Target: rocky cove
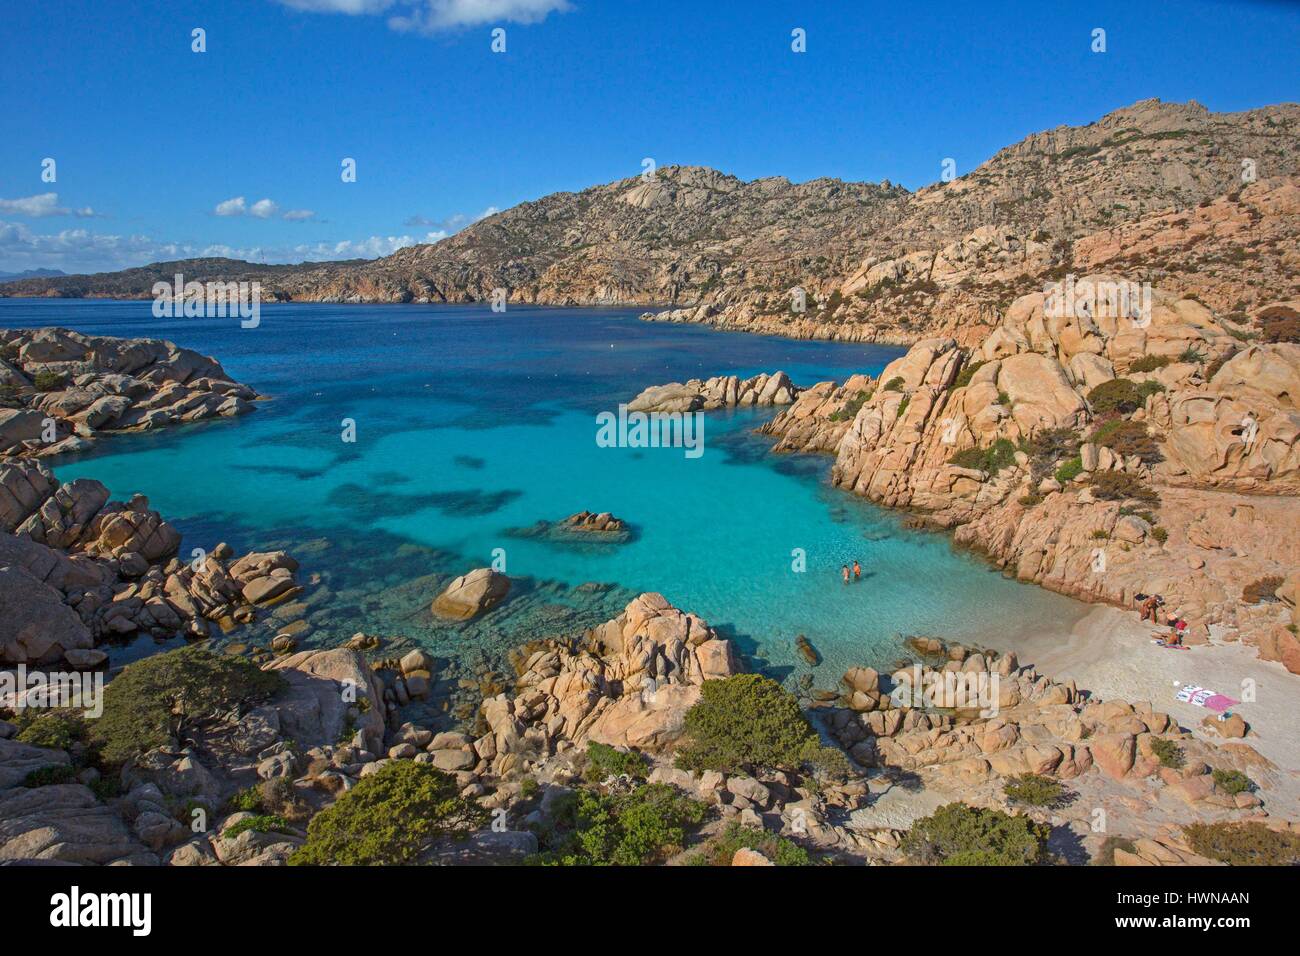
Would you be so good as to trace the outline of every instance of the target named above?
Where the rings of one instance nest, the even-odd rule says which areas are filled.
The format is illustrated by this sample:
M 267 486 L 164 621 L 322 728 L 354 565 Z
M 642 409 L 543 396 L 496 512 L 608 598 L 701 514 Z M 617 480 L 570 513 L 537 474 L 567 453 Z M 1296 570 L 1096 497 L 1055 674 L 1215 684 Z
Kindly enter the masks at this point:
M 643 778 L 710 807 L 696 841 L 724 846 L 729 824 L 773 834 L 841 862 L 898 862 L 909 826 L 947 800 L 1010 808 L 1005 785 L 1025 775 L 1069 782 L 1076 792 L 1118 810 L 1124 845 L 1107 847 L 1116 862 L 1204 862 L 1181 829 L 1190 822 L 1254 821 L 1285 834 L 1269 805 L 1293 812 L 1293 773 L 1262 756 L 1244 739 L 1255 731 L 1241 717 L 1187 729 L 1149 701 L 1110 700 L 1021 664 L 1015 655 L 926 638 L 899 650 L 926 669 L 998 676 L 998 715 L 982 717 L 895 706 L 891 695 L 910 671 L 858 667 L 800 682 L 797 695 L 820 739 L 847 763 L 831 780 L 814 769 L 686 770 L 674 758 L 705 683 L 739 678 L 754 665 L 732 638 L 658 594 L 516 579 L 487 567 L 402 584 L 428 611 L 474 628 L 455 637 L 506 631 L 504 654 L 476 667 L 363 631 L 334 647 L 296 650 L 311 618 L 279 613 L 312 600 L 310 556 L 216 546 L 191 564 L 178 559 L 179 534 L 143 497 L 113 503 L 103 485 L 85 478 L 60 485 L 39 459 L 37 441 L 4 461 L 5 533 L 5 661 L 86 668 L 105 664 L 98 646 L 116 633 L 235 635 L 221 653 L 280 676 L 282 683 L 225 713 L 198 715 L 184 736 L 164 740 L 115 767 L 111 788 L 78 750 L 31 742 L 28 725 L 0 724 L 0 856 L 104 863 L 279 864 L 305 844 L 307 821 L 364 780 L 406 761 L 453 775 L 460 799 L 505 815 L 507 827 L 474 831 L 468 845 L 435 840 L 419 847 L 421 862 L 516 862 L 539 850 L 538 836 L 563 796 L 590 784 L 600 746 L 638 755 L 644 768 L 598 778 L 599 786 L 616 793 Z M 1161 297 L 1153 329 L 1132 353 L 1111 352 L 1104 325 L 1046 329 L 1031 302 L 1012 309 L 1004 333 L 970 357 L 949 341 L 922 342 L 878 373 L 800 389 L 783 373 L 722 377 L 648 389 L 630 404 L 645 410 L 716 411 L 752 404 L 785 409 L 761 429 L 784 451 L 835 453 L 834 482 L 872 498 L 873 478 L 932 439 L 958 479 L 941 499 L 921 468 L 892 468 L 935 496 L 900 495 L 885 503 L 914 508 L 934 525 L 963 527 L 1000 505 L 1047 509 L 1058 526 L 1082 509 L 1092 545 L 1099 513 L 1121 556 L 1134 545 L 1179 547 L 1183 525 L 1166 517 L 1168 488 L 1161 482 L 1160 524 L 1088 495 L 1089 479 L 1100 470 L 1156 481 L 1151 464 L 1081 441 L 1076 475 L 1032 481 L 1034 461 L 1023 448 L 999 468 L 949 464 L 963 449 L 1089 424 L 1091 391 L 1149 354 L 1172 357 L 1156 374 L 1216 402 L 1247 402 L 1267 439 L 1256 461 L 1218 460 L 1188 435 L 1165 440 L 1186 450 L 1159 472 L 1175 489 L 1255 500 L 1261 483 L 1294 481 L 1295 464 L 1271 446 L 1286 439 L 1287 392 L 1254 370 L 1275 355 L 1294 363 L 1287 349 L 1238 349 L 1187 305 Z M 1233 598 L 1233 587 L 1287 566 L 1271 552 L 1202 564 L 1218 591 L 1163 590 L 1183 608 L 1208 593 L 1191 640 L 1232 636 L 1285 663 L 1295 599 L 1293 570 L 1257 603 Z M 582 608 L 512 631 L 510 605 L 522 594 L 582 592 Z M 1061 853 L 1078 861 L 1103 852 L 1103 838 L 1089 834 L 1083 800 L 1076 813 L 1053 812 Z M 538 531 L 544 537 L 622 533 L 626 523 L 610 514 L 579 513 Z M 1128 605 L 1132 591 L 1153 586 L 1133 568 L 1126 583 L 1079 593 Z M 1196 344 L 1222 362 L 1212 375 L 1169 368 Z M 87 363 L 76 386 L 100 395 L 98 352 L 106 342 L 67 361 Z M 185 816 L 199 806 L 214 822 L 196 837 Z M 1235 791 L 1211 771 L 1248 775 L 1252 789 Z M 210 378 L 167 365 L 179 385 Z M 735 862 L 768 862 L 761 850 L 740 849 Z M 1165 740 L 1180 750 L 1178 767 L 1161 760 Z M 1051 558 L 1023 576 L 1077 556 L 1045 550 Z M 1092 383 L 1037 360 L 1095 373 Z M 16 373 L 32 378 L 19 337 Z M 1136 421 L 1160 410 L 1153 390 Z M 1205 417 L 1150 418 L 1192 427 Z M 77 415 L 79 397 L 49 404 Z M 1023 383 L 1015 355 L 1033 356 Z M 991 385 L 967 404 L 960 391 Z M 1057 350 L 1075 335 L 1089 347 Z M 1166 402 L 1192 402 L 1175 387 Z

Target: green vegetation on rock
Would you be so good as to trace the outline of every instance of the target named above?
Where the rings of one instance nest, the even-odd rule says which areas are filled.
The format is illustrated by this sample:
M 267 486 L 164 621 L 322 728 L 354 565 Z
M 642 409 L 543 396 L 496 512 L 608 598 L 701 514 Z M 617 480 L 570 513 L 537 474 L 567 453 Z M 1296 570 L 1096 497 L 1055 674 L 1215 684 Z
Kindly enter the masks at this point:
M 808 766 L 834 775 L 847 771 L 847 761 L 840 751 L 822 746 L 817 734 L 801 711 L 797 699 L 777 682 L 758 674 L 741 674 L 722 679 L 706 681 L 701 687 L 701 698 L 687 713 L 684 720 L 686 742 L 677 752 L 677 765 L 692 771 L 716 770 L 726 773 L 752 772 L 757 769 L 798 771 Z
M 253 663 L 238 656 L 218 655 L 202 647 L 192 646 L 150 657 L 129 665 L 105 689 L 103 715 L 90 726 L 91 737 L 102 747 L 103 760 L 114 765 L 180 736 L 186 730 L 238 707 L 266 700 L 283 685 L 283 678 L 277 672 L 263 671 Z
M 535 829 L 539 842 L 539 853 L 529 861 L 537 864 L 571 866 L 594 865 L 640 866 L 662 863 L 683 847 L 688 829 L 696 828 L 705 818 L 706 805 L 683 795 L 667 784 L 644 784 L 625 794 L 607 794 L 583 788 L 555 799 L 548 824 Z
M 917 820 L 902 840 L 901 849 L 914 862 L 924 864 L 993 866 L 1034 865 L 1048 862 L 1046 843 L 1050 830 L 1050 826 L 1036 823 L 1027 816 L 1011 815 L 999 810 L 973 807 L 962 803 L 951 803 L 941 807 L 930 816 Z
M 409 761 L 392 761 L 373 774 L 364 777 L 332 805 L 313 817 L 308 827 L 306 842 L 288 859 L 291 865 L 392 865 L 413 863 L 433 839 L 449 835 L 463 835 L 486 822 L 487 814 L 473 802 L 460 797 L 455 778 L 428 765 Z

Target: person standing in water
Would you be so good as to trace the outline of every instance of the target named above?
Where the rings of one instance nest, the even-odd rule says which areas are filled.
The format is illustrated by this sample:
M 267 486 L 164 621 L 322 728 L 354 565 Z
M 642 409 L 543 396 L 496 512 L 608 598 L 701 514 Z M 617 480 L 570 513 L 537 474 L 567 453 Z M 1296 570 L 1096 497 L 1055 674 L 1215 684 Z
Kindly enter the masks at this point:
M 855 582 L 861 580 L 861 567 L 858 561 L 855 559 L 853 563 L 853 577 Z
M 850 583 L 850 573 L 848 565 L 842 565 L 842 575 L 843 581 L 846 585 Z

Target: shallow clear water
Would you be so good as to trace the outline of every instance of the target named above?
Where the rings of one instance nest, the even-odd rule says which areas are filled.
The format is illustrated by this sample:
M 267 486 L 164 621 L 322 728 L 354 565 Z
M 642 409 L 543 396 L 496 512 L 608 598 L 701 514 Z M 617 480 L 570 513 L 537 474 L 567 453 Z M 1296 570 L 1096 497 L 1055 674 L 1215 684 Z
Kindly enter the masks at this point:
M 850 663 L 888 664 L 902 655 L 898 634 L 926 633 L 964 639 L 1072 620 L 1081 612 L 1076 602 L 1006 579 L 979 560 L 953 551 L 945 536 L 904 530 L 899 517 L 828 487 L 829 457 L 773 456 L 767 440 L 752 433 L 771 410 L 708 414 L 703 457 L 689 460 L 680 449 L 600 448 L 595 441 L 597 411 L 612 410 L 648 385 L 725 373 L 745 376 L 781 368 L 800 384 L 881 369 L 900 349 L 805 342 L 638 321 L 637 310 L 512 307 L 503 315 L 478 306 L 263 305 L 261 327 L 245 331 L 229 319 L 154 319 L 149 304 L 0 299 L 0 327 L 59 325 L 90 333 L 167 338 L 220 359 L 229 373 L 273 398 L 242 419 L 104 439 L 97 453 L 55 466 L 60 479 L 94 476 L 119 498 L 140 491 L 185 533 L 184 552 L 228 539 L 237 549 L 287 547 L 302 561 L 301 580 L 320 575 L 304 602 L 281 617 L 306 616 L 313 641 L 330 643 L 360 630 L 408 639 L 453 657 L 507 647 L 525 638 L 573 631 L 609 617 L 634 593 L 653 589 L 733 634 L 750 653 L 781 677 L 807 673 L 793 640 L 804 633 L 826 660 L 815 672 L 819 685 L 833 682 Z M 508 573 L 519 581 L 508 603 L 471 626 L 438 625 L 427 613 L 437 578 L 491 563 L 496 548 L 505 548 Z M 636 538 L 626 545 L 574 548 L 510 536 L 507 530 L 585 510 L 612 512 L 635 525 Z M 857 557 L 865 580 L 846 588 L 838 570 Z M 340 439 L 345 417 L 356 421 L 356 443 Z M 806 553 L 807 572 L 792 571 L 793 549 Z

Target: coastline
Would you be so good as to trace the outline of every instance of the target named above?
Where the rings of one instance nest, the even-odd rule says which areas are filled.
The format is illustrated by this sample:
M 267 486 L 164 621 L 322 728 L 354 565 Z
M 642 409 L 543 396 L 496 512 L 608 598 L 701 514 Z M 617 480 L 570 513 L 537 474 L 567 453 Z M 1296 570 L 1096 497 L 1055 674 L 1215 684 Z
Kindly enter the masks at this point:
M 1287 773 L 1300 774 L 1300 738 L 1295 737 L 1293 696 L 1298 679 L 1279 663 L 1260 660 L 1250 648 L 1239 643 L 1217 643 L 1175 652 L 1152 644 L 1153 625 L 1139 621 L 1136 613 L 1097 603 L 1067 631 L 1060 628 L 1040 628 L 1026 633 L 989 635 L 989 645 L 998 650 L 1017 652 L 1017 656 L 1058 680 L 1071 680 L 1102 699 L 1149 700 L 1156 709 L 1164 710 L 1202 740 L 1219 741 L 1201 725 L 1213 712 L 1175 699 L 1179 685 L 1200 685 L 1240 699 L 1243 681 L 1254 680 L 1257 699 L 1232 708 L 1249 722 L 1253 731 L 1244 741 Z

